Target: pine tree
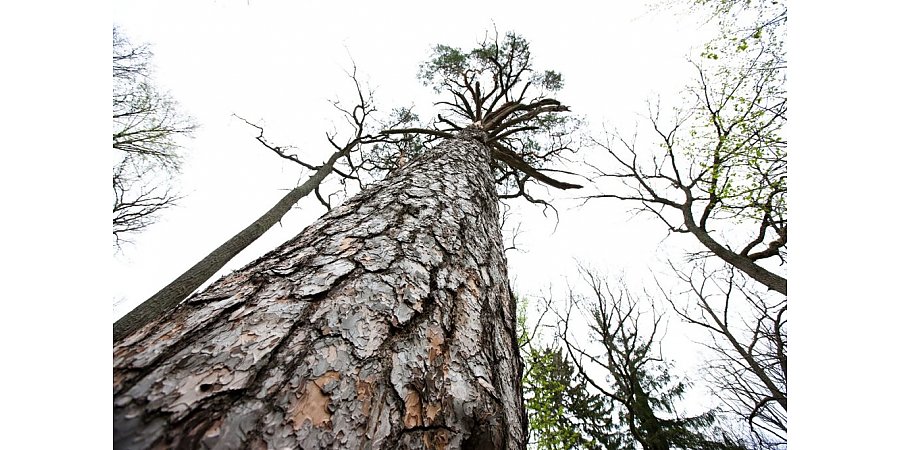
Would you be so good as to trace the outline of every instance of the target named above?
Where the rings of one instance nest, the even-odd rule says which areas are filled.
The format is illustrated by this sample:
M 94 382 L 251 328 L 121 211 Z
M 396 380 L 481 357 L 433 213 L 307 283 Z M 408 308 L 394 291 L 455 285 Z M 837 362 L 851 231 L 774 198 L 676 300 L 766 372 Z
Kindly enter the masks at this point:
M 546 176 L 539 171 L 566 149 L 559 145 L 566 121 L 554 115 L 568 110 L 556 100 L 542 97 L 544 90 L 559 89 L 562 79 L 550 71 L 533 76 L 527 42 L 510 32 L 502 40 L 495 38 L 466 53 L 440 45 L 434 60 L 424 66 L 422 78 L 443 84 L 454 97 L 446 116 L 439 116 L 436 126 L 386 130 L 384 136 L 403 136 L 398 145 L 419 134 L 443 139 L 405 162 L 399 156 L 385 177 L 331 211 L 283 245 L 182 303 L 177 309 L 134 332 L 114 346 L 114 440 L 119 448 L 425 448 L 522 449 L 525 445 L 526 422 L 521 389 L 522 362 L 516 343 L 516 305 L 510 293 L 499 222 L 499 199 L 520 196 L 541 203 L 526 192 L 526 183 L 536 180 L 562 189 L 579 187 Z M 525 95 L 540 86 L 537 98 Z

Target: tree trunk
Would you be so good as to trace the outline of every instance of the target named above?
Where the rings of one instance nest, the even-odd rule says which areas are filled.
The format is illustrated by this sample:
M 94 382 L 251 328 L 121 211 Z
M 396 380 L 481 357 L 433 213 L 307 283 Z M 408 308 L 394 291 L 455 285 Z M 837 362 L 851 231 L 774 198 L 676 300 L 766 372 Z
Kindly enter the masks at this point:
M 787 279 L 767 270 L 748 257 L 736 253 L 717 242 L 704 228 L 699 226 L 695 221 L 691 211 L 692 201 L 689 196 L 689 201 L 681 206 L 682 213 L 686 228 L 708 249 L 725 261 L 767 287 L 786 296 L 787 292 Z
M 498 220 L 498 201 L 485 147 L 465 131 L 334 209 L 278 249 L 213 284 L 164 317 L 145 326 L 114 347 L 114 439 L 116 448 L 207 448 L 498 449 L 523 449 L 526 434 L 521 382 L 522 367 L 515 336 L 515 304 L 510 294 Z
M 282 219 L 287 212 L 301 199 L 316 189 L 331 171 L 338 158 L 345 155 L 352 148 L 349 144 L 343 150 L 333 153 L 329 160 L 312 175 L 306 182 L 290 191 L 268 211 L 240 232 L 221 245 L 165 287 L 115 322 L 113 328 L 113 341 L 117 342 L 136 330 L 161 316 L 176 306 L 209 279 L 232 259 Z

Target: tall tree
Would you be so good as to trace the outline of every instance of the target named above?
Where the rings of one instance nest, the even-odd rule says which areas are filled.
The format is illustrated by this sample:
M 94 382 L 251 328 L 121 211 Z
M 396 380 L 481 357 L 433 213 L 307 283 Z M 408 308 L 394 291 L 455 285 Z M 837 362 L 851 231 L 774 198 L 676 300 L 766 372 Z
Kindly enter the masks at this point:
M 787 443 L 787 298 L 762 291 L 745 275 L 731 267 L 712 270 L 705 264 L 697 264 L 691 270 L 673 269 L 682 283 L 690 288 L 681 295 L 663 292 L 677 314 L 686 322 L 705 329 L 711 338 L 703 344 L 712 351 L 712 357 L 705 368 L 709 384 L 726 409 L 746 423 L 755 442 L 762 448 L 783 448 Z
M 523 392 L 528 417 L 529 447 L 544 450 L 562 450 L 586 448 L 596 448 L 602 443 L 607 450 L 617 449 L 621 443 L 616 434 L 610 434 L 615 414 L 601 394 L 588 392 L 586 380 L 567 359 L 555 338 L 552 344 L 542 344 L 539 329 L 545 326 L 542 322 L 552 305 L 546 302 L 531 332 L 528 331 L 528 298 L 518 303 L 517 320 L 520 349 L 523 353 L 524 373 L 522 378 Z
M 335 172 L 351 178 L 353 171 L 346 175 L 335 167 L 340 158 L 346 158 L 362 144 L 387 141 L 382 138 L 372 136 L 367 133 L 367 121 L 374 110 L 371 92 L 365 96 L 356 76 L 355 68 L 351 76 L 355 85 L 358 101 L 353 113 L 344 110 L 353 126 L 353 136 L 343 146 L 337 143 L 334 136 L 328 136 L 328 142 L 336 149 L 322 165 L 307 164 L 296 155 L 287 153 L 285 148 L 273 145 L 266 140 L 262 127 L 246 122 L 259 130 L 256 140 L 280 156 L 313 172 L 305 182 L 292 189 L 267 211 L 243 229 L 227 240 L 171 282 L 115 322 L 113 328 L 113 341 L 118 341 L 139 328 L 160 317 L 184 300 L 242 251 L 282 219 L 299 200 L 314 192 L 320 200 L 319 188 L 327 176 Z
M 600 192 L 590 198 L 614 198 L 629 202 L 660 219 L 671 232 L 691 234 L 713 255 L 738 269 L 773 291 L 787 296 L 787 277 L 774 262 L 785 263 L 787 256 L 787 143 L 782 133 L 787 119 L 786 76 L 782 40 L 785 14 L 779 13 L 759 23 L 724 30 L 725 36 L 710 43 L 703 53 L 702 62 L 696 64 L 697 80 L 687 91 L 688 105 L 676 109 L 671 124 L 666 125 L 658 106 L 650 110 L 651 146 L 614 131 L 595 141 L 612 158 L 595 171 L 602 184 Z M 718 14 L 726 15 L 746 2 L 716 2 Z
M 616 415 L 610 402 L 599 393 L 590 393 L 584 376 L 579 373 L 560 348 L 534 346 L 527 349 L 524 357 L 526 366 L 523 381 L 525 399 L 529 420 L 529 442 L 541 450 L 562 450 L 604 448 L 610 450 L 622 448 L 623 440 L 614 425 Z
M 445 127 L 409 127 L 384 131 L 384 136 L 402 136 L 394 147 L 417 152 L 415 158 L 396 152 L 385 179 L 373 183 L 282 246 L 188 299 L 172 312 L 144 326 L 114 346 L 114 439 L 121 448 L 179 447 L 256 448 L 524 448 L 526 423 L 520 381 L 522 366 L 516 342 L 515 301 L 510 295 L 499 222 L 499 197 L 526 196 L 525 183 L 531 179 L 563 189 L 579 187 L 542 174 L 545 165 L 566 150 L 556 133 L 566 122 L 554 115 L 568 110 L 556 100 L 543 97 L 544 89 L 559 89 L 561 77 L 534 74 L 526 41 L 512 34 L 487 40 L 469 53 L 438 46 L 436 58 L 424 66 L 425 78 L 444 81 L 453 100 L 447 103 L 459 116 L 437 118 Z M 402 147 L 418 134 L 444 139 L 437 145 Z
M 708 346 L 715 352 L 707 370 L 716 392 L 725 405 L 748 424 L 758 446 L 780 448 L 786 446 L 787 412 L 787 279 L 788 219 L 787 196 L 787 143 L 782 132 L 787 123 L 786 56 L 783 46 L 787 16 L 786 2 L 696 0 L 688 2 L 720 25 L 720 36 L 708 43 L 696 65 L 697 78 L 687 91 L 688 105 L 676 109 L 671 124 L 665 125 L 658 106 L 650 110 L 652 146 L 613 131 L 597 141 L 612 159 L 596 171 L 603 186 L 595 198 L 615 198 L 631 203 L 661 220 L 671 232 L 692 235 L 707 251 L 690 253 L 688 264 L 671 264 L 684 289 L 678 295 L 662 290 L 683 320 L 708 330 L 712 339 Z
M 671 374 L 671 364 L 663 357 L 659 340 L 660 325 L 663 317 L 657 310 L 651 298 L 641 299 L 634 296 L 624 287 L 615 288 L 592 273 L 584 270 L 583 274 L 590 285 L 592 299 L 588 300 L 570 293 L 565 313 L 558 315 L 557 337 L 563 342 L 569 358 L 563 365 L 574 365 L 578 377 L 603 400 L 595 411 L 611 410 L 613 417 L 602 427 L 592 433 L 591 438 L 609 448 L 642 448 L 648 450 L 693 449 L 725 450 L 743 448 L 738 442 L 713 427 L 715 420 L 714 410 L 692 416 L 680 413 L 681 399 L 686 393 L 687 383 Z M 599 344 L 599 352 L 581 348 L 570 330 L 573 308 L 577 305 L 586 309 L 591 340 Z
M 171 178 L 179 169 L 180 159 L 178 137 L 191 135 L 195 127 L 190 118 L 180 113 L 176 102 L 167 94 L 157 89 L 152 79 L 151 61 L 152 53 L 147 45 L 133 45 L 118 27 L 113 26 L 113 191 L 113 229 L 114 243 L 118 247 L 132 235 L 143 230 L 155 221 L 160 210 L 171 207 L 179 197 L 171 186 Z

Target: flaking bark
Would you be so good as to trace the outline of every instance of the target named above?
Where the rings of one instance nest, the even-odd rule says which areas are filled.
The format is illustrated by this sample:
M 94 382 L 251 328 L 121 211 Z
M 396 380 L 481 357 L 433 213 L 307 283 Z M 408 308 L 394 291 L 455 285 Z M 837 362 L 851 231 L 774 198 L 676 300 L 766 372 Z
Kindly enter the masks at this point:
M 336 208 L 276 250 L 219 281 L 160 320 L 148 324 L 114 347 L 114 439 L 116 448 L 209 448 L 524 449 L 525 419 L 520 384 L 522 368 L 515 337 L 515 304 L 510 294 L 498 220 L 498 204 L 485 146 L 465 131 Z

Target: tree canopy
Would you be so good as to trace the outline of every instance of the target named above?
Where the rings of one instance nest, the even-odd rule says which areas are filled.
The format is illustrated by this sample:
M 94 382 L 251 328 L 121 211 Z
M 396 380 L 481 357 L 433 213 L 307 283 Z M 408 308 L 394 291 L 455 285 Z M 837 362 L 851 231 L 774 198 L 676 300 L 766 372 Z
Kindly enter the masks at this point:
M 431 139 L 452 137 L 453 132 L 469 127 L 484 131 L 484 144 L 491 150 L 492 162 L 500 198 L 523 197 L 534 203 L 548 204 L 530 195 L 527 189 L 529 183 L 540 183 L 559 189 L 579 189 L 581 185 L 559 180 L 547 172 L 575 175 L 552 166 L 574 152 L 572 132 L 579 122 L 566 114 L 570 109 L 551 96 L 563 87 L 563 76 L 551 70 L 539 70 L 534 67 L 529 42 L 515 32 L 507 32 L 502 37 L 496 32 L 468 51 L 445 45 L 435 45 L 431 58 L 420 66 L 418 78 L 442 97 L 435 104 L 442 110 L 432 122 L 430 127 L 410 126 L 383 130 L 384 135 L 426 135 Z

